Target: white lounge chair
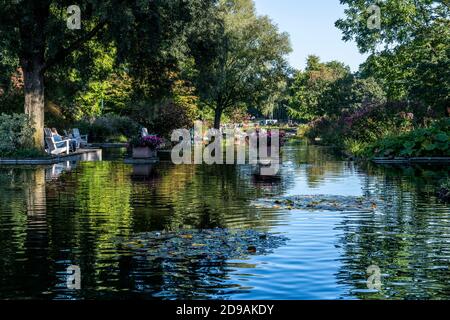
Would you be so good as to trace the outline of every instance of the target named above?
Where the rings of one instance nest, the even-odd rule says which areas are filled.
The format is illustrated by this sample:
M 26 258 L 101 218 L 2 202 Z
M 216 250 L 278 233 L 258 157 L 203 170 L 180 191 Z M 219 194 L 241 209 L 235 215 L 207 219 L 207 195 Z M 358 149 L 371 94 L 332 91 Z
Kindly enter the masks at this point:
M 55 141 L 53 136 L 47 136 L 46 135 L 45 140 L 47 147 L 46 151 L 50 154 L 56 155 L 64 153 L 69 154 L 70 152 L 70 141 L 69 139 L 60 141 Z
M 47 138 L 45 137 L 50 137 L 52 136 L 52 132 L 50 128 L 44 128 L 44 137 Z
M 77 141 L 77 148 L 79 148 L 81 146 L 87 145 L 88 143 L 88 135 L 81 135 L 79 129 L 75 128 L 72 131 L 72 135 L 73 139 Z

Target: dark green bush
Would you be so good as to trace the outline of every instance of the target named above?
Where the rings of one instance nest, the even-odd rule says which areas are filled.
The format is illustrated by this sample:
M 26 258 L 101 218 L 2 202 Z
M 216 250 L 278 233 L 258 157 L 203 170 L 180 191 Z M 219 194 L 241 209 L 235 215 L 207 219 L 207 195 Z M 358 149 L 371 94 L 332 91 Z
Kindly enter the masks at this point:
M 378 157 L 441 157 L 450 156 L 450 118 L 446 118 L 435 122 L 428 128 L 420 128 L 398 136 L 390 136 L 383 139 L 368 146 L 367 150 L 365 150 L 366 155 Z
M 89 142 L 125 142 L 139 133 L 141 126 L 130 118 L 113 114 L 107 114 L 90 121 L 81 121 L 75 124 L 75 127 L 78 127 L 83 134 L 89 134 Z
M 320 138 L 324 144 L 330 145 L 331 144 L 340 147 L 344 147 L 344 140 L 357 141 L 361 143 L 372 143 L 380 139 L 389 135 L 400 135 L 411 130 L 416 126 L 423 124 L 427 116 L 425 107 L 416 104 L 401 102 L 392 102 L 380 104 L 367 104 L 352 112 L 346 112 L 337 117 L 324 116 L 310 123 L 305 136 L 312 140 Z
M 40 157 L 44 155 L 43 151 L 37 150 L 33 147 L 33 137 L 34 131 L 31 125 L 31 121 L 27 115 L 23 114 L 0 114 L 0 157 L 7 158 L 31 158 Z
M 194 110 L 188 106 L 179 103 L 170 102 L 159 107 L 157 116 L 152 121 L 151 131 L 165 138 L 169 138 L 173 130 L 184 128 L 189 129 L 193 127 L 195 118 L 195 114 Z

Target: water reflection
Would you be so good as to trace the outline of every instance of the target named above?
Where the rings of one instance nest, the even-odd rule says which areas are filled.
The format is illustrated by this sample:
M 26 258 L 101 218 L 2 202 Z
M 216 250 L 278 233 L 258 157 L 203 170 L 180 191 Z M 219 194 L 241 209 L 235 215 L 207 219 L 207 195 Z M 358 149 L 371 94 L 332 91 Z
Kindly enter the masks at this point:
M 123 151 L 103 153 L 108 161 L 63 163 L 56 166 L 37 168 L 0 167 L 0 298 L 51 298 L 55 299 L 102 298 L 214 298 L 268 299 L 289 298 L 295 299 L 376 298 L 449 298 L 450 226 L 448 205 L 439 202 L 434 193 L 439 180 L 450 175 L 447 168 L 425 167 L 380 167 L 341 161 L 325 149 L 303 145 L 286 145 L 279 177 L 265 179 L 255 176 L 252 166 L 176 166 L 163 162 L 155 165 L 135 166 L 123 164 Z M 215 228 L 252 229 L 287 236 L 290 240 L 266 256 L 249 256 L 242 260 L 223 259 L 218 265 L 207 266 L 192 262 L 167 265 L 162 261 L 141 260 L 130 251 L 117 245 L 117 239 L 133 238 L 136 234 L 157 231 L 211 229 Z M 376 209 L 376 213 L 356 212 L 351 213 L 286 211 L 274 209 L 258 209 L 251 205 L 252 200 L 294 194 L 366 195 L 386 200 L 387 205 Z M 80 266 L 82 273 L 82 291 L 73 291 L 66 288 L 66 268 L 71 264 Z M 381 293 L 367 290 L 367 267 L 374 264 L 380 266 L 383 276 Z
M 47 181 L 54 180 L 58 179 L 64 172 L 68 172 L 75 168 L 78 162 L 76 161 L 65 161 L 60 163 L 54 164 L 45 169 L 45 178 Z
M 444 167 L 415 166 L 411 167 L 391 166 L 378 167 L 366 165 L 360 168 L 366 173 L 363 186 L 364 193 L 376 196 L 386 200 L 386 205 L 378 209 L 376 214 L 362 213 L 345 216 L 337 228 L 345 232 L 338 242 L 344 250 L 343 264 L 337 276 L 341 283 L 350 284 L 354 287 L 349 294 L 361 298 L 443 299 L 449 297 L 450 289 L 450 211 L 448 205 L 440 204 L 435 193 L 439 180 L 449 176 L 448 168 Z M 382 290 L 378 292 L 369 292 L 366 283 L 367 275 L 365 269 L 371 265 L 378 265 L 382 273 Z
M 154 179 L 158 177 L 157 172 L 157 170 L 155 170 L 155 165 L 151 164 L 135 164 L 137 165 L 132 165 L 133 169 L 132 176 L 133 179 L 138 180 L 149 180 Z
M 9 215 L 0 214 L 1 231 L 0 236 L 1 267 L 2 273 L 0 277 L 3 290 L 13 290 L 17 292 L 33 292 L 40 281 L 39 277 L 45 277 L 50 271 L 50 266 L 47 262 L 48 254 L 48 233 L 47 210 L 46 191 L 45 168 L 38 168 L 19 170 L 12 168 L 0 170 L 0 180 L 2 188 L 0 195 L 0 212 L 10 212 Z

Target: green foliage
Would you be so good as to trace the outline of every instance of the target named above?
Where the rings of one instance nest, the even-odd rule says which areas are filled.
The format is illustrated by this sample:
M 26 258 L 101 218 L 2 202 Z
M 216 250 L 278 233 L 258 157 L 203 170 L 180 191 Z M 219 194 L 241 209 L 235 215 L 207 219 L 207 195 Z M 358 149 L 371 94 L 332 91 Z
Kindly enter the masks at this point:
M 131 110 L 126 107 L 136 102 L 134 98 L 139 97 L 140 106 L 151 108 L 151 104 L 160 101 L 171 95 L 172 73 L 177 72 L 190 60 L 189 54 L 190 34 L 201 34 L 208 30 L 209 8 L 215 7 L 215 1 L 206 0 L 172 1 L 157 0 L 151 1 L 93 0 L 77 3 L 81 10 L 82 26 L 81 30 L 71 30 L 66 27 L 68 6 L 74 3 L 60 0 L 24 1 L 0 0 L 0 52 L 1 56 L 0 71 L 0 89 L 4 78 L 8 78 L 10 71 L 19 65 L 27 76 L 25 82 L 30 81 L 25 87 L 25 94 L 38 94 L 40 99 L 29 99 L 26 109 L 31 115 L 38 114 L 36 128 L 41 128 L 44 124 L 43 114 L 44 102 L 52 102 L 60 108 L 67 119 L 77 120 L 84 116 L 98 116 L 106 112 L 114 112 L 122 115 Z M 43 134 L 38 130 L 35 135 L 35 146 L 41 146 Z M 203 38 L 196 42 L 201 45 Z
M 310 123 L 306 135 L 309 139 L 314 140 L 317 138 L 321 138 L 321 143 L 334 145 L 340 147 L 346 147 L 346 145 L 357 143 L 364 143 L 369 144 L 389 135 L 400 135 L 411 130 L 416 126 L 423 123 L 427 115 L 422 112 L 423 106 L 415 104 L 399 102 L 396 103 L 390 102 L 381 104 L 367 104 L 356 110 L 352 110 L 342 113 L 339 117 L 335 116 L 331 117 L 327 116 L 321 117 Z
M 383 90 L 373 78 L 359 79 L 352 75 L 349 75 L 334 82 L 325 90 L 320 98 L 320 104 L 321 108 L 326 115 L 331 116 L 333 115 L 338 116 L 345 112 L 355 112 L 363 106 L 371 104 L 381 104 L 385 102 L 385 94 Z
M 215 127 L 219 125 L 222 113 L 228 109 L 240 108 L 244 105 L 263 107 L 267 110 L 274 107 L 281 95 L 286 80 L 287 64 L 284 56 L 291 51 L 288 34 L 280 33 L 275 25 L 265 16 L 257 16 L 253 2 L 249 0 L 234 0 L 230 1 L 220 0 L 217 9 L 212 15 L 214 23 L 208 33 L 209 39 L 213 39 L 208 49 L 194 41 L 192 51 L 196 66 L 195 82 L 201 98 L 206 105 L 215 111 Z
M 165 138 L 169 138 L 173 131 L 173 130 L 178 129 L 184 128 L 189 129 L 193 127 L 195 118 L 195 111 L 184 105 L 179 102 L 178 103 L 174 102 L 169 102 L 160 106 L 158 114 L 156 118 L 152 122 L 151 131 Z
M 75 54 L 67 59 L 71 62 L 47 72 L 47 94 L 46 99 L 57 105 L 65 117 L 71 121 L 78 120 L 84 117 L 97 117 L 103 114 L 109 113 L 124 114 L 130 112 L 131 98 L 133 94 L 133 79 L 126 70 L 125 66 L 116 64 L 117 51 L 116 47 L 112 45 L 106 46 L 97 41 L 90 41 L 85 44 L 85 55 Z
M 289 112 L 292 117 L 302 120 L 310 121 L 327 114 L 330 110 L 325 109 L 329 106 L 328 100 L 324 105 L 325 98 L 325 94 L 330 95 L 335 93 L 327 93 L 335 82 L 340 79 L 347 79 L 350 75 L 350 71 L 348 67 L 336 61 L 332 61 L 327 63 L 321 63 L 317 56 L 309 56 L 306 68 L 304 72 L 300 71 L 296 74 L 290 89 L 291 95 L 289 106 Z M 338 90 L 335 87 L 334 91 Z
M 343 31 L 344 41 L 355 40 L 361 52 L 370 52 L 371 55 L 362 67 L 361 72 L 364 77 L 371 76 L 378 80 L 386 92 L 389 100 L 409 99 L 425 103 L 433 108 L 437 116 L 442 116 L 450 102 L 450 7 L 447 1 L 419 0 L 408 0 L 404 1 L 392 0 L 381 1 L 367 0 L 342 0 L 341 3 L 350 6 L 346 11 L 346 18 L 337 21 L 336 26 Z M 381 30 L 369 29 L 366 24 L 370 14 L 367 9 L 371 4 L 377 4 L 381 10 Z
M 24 114 L 12 114 L 10 115 L 2 113 L 0 116 L 0 157 L 31 157 L 42 156 L 42 152 L 33 148 L 33 130 L 30 119 Z
M 0 112 L 11 114 L 16 113 L 23 111 L 23 76 L 20 69 L 14 69 L 17 64 L 6 57 L 2 57 L 2 55 L 0 52 Z M 5 58 L 5 61 L 1 61 L 1 58 Z
M 450 156 L 450 118 L 434 122 L 429 128 L 420 128 L 404 134 L 396 136 L 390 136 L 369 146 L 365 151 L 366 154 L 377 157 L 422 157 L 445 156 Z
M 413 1 L 388 0 L 383 2 L 368 0 L 342 0 L 341 3 L 347 5 L 346 18 L 337 21 L 336 26 L 343 31 L 345 41 L 355 39 L 360 50 L 371 54 L 357 75 L 330 73 L 333 68 L 322 63 L 318 58 L 313 56 L 309 58 L 306 70 L 298 73 L 292 87 L 290 110 L 292 116 L 302 120 L 312 121 L 303 133 L 310 139 L 344 148 L 353 154 L 369 157 L 374 155 L 385 156 L 407 156 L 444 155 L 448 153 L 446 138 L 448 129 L 440 128 L 438 122 L 428 127 L 429 120 L 442 117 L 450 102 L 450 36 L 449 5 L 442 2 L 425 0 Z M 381 6 L 381 30 L 371 29 L 366 26 L 371 13 L 367 9 L 374 4 Z
M 124 111 L 127 111 L 128 106 L 131 102 L 132 84 L 131 80 L 127 74 L 122 74 L 120 75 L 113 73 L 105 81 L 90 81 L 87 85 L 86 91 L 83 91 L 78 94 L 75 101 L 77 108 L 78 116 L 97 116 L 103 113 L 114 112 L 118 114 L 125 113 Z
M 432 38 L 432 44 L 426 42 L 420 39 L 408 44 L 400 46 L 395 49 L 371 55 L 366 62 L 362 65 L 361 74 L 366 77 L 369 76 L 376 78 L 386 92 L 388 99 L 392 100 L 407 99 L 423 102 L 432 107 L 437 115 L 442 115 L 450 100 L 450 23 L 445 30 L 436 30 L 429 37 Z
M 437 25 L 445 25 L 448 21 L 450 14 L 450 8 L 447 1 L 422 0 L 387 0 L 383 1 L 371 0 L 341 0 L 341 4 L 349 6 L 345 11 L 347 17 L 337 21 L 336 26 L 343 31 L 343 40 L 347 41 L 351 40 L 355 40 L 362 52 L 372 52 L 377 50 L 381 45 L 386 49 L 395 46 L 410 43 L 419 38 L 431 35 L 430 30 Z M 367 28 L 367 22 L 372 13 L 368 10 L 369 6 L 374 4 L 379 6 L 381 11 L 381 30 Z
M 31 147 L 27 148 L 21 149 L 17 149 L 11 152 L 5 152 L 1 157 L 17 159 L 35 159 L 39 158 L 40 159 L 44 158 L 48 158 L 49 156 L 45 151 Z
M 58 123 L 58 119 L 65 120 L 58 126 L 67 126 L 72 122 L 85 118 L 100 119 L 103 114 L 111 113 L 128 116 L 146 126 L 159 121 L 161 126 L 158 130 L 166 130 L 166 123 L 161 122 L 167 115 L 157 115 L 165 101 L 173 101 L 176 106 L 186 108 L 182 112 L 188 119 L 209 118 L 211 113 L 205 106 L 212 110 L 219 109 L 219 116 L 226 110 L 257 105 L 268 116 L 285 96 L 287 64 L 284 57 L 290 50 L 288 35 L 280 33 L 268 17 L 257 16 L 252 0 L 215 1 L 205 0 L 177 1 L 127 1 L 115 0 L 101 1 L 95 0 L 79 3 L 82 14 L 82 30 L 70 30 L 66 27 L 68 2 L 56 0 L 18 2 L 0 1 L 0 14 L 2 21 L 0 28 L 0 54 L 2 58 L 0 65 L 0 89 L 6 90 L 5 82 L 13 70 L 20 66 L 26 72 L 44 71 L 45 79 L 40 84 L 39 92 L 44 92 L 43 84 L 45 83 L 45 104 L 58 111 L 56 115 L 52 113 L 47 123 Z M 92 129 L 85 126 L 85 132 L 90 132 L 94 140 L 104 138 L 109 139 L 112 133 L 109 125 L 91 119 Z M 0 110 L 12 110 L 11 105 L 18 109 L 22 108 L 23 95 L 7 95 L 0 92 Z M 6 101 L 5 97 L 19 97 L 13 101 Z M 194 80 L 195 86 L 185 80 Z M 187 125 L 183 118 L 180 123 Z
M 343 149 L 352 155 L 360 157 L 365 155 L 367 149 L 369 145 L 367 142 L 351 139 L 345 139 L 343 142 Z
M 309 130 L 310 130 L 310 127 L 306 124 L 302 124 L 298 126 L 297 132 L 296 134 L 298 138 L 306 138 Z
M 228 123 L 235 124 L 239 123 L 243 123 L 251 118 L 250 114 L 247 112 L 246 108 L 237 108 L 233 110 L 231 110 L 225 114 L 227 124 Z
M 85 120 L 80 121 L 74 125 L 79 128 L 82 133 L 88 133 L 90 142 L 126 142 L 130 138 L 136 135 L 140 132 L 140 125 L 128 117 L 111 114 L 107 114 L 89 121 Z

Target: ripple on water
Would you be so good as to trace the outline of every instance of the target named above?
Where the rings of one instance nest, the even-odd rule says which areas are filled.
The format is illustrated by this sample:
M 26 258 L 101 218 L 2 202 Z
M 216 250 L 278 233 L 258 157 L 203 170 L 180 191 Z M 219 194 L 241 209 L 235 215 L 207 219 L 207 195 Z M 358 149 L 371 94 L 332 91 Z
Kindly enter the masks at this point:
M 255 180 L 252 166 L 175 166 L 165 163 L 138 170 L 111 155 L 108 161 L 72 164 L 62 172 L 44 168 L 0 168 L 0 298 L 88 299 L 99 298 L 145 298 L 168 299 L 186 298 L 289 299 L 378 299 L 450 298 L 450 210 L 448 205 L 439 202 L 433 190 L 442 177 L 448 176 L 448 169 L 435 167 L 394 168 L 373 166 L 341 161 L 323 149 L 311 146 L 286 146 L 280 178 L 267 181 Z M 216 228 L 235 230 L 249 230 L 287 237 L 286 241 L 264 255 L 247 254 L 239 258 L 229 257 L 218 264 L 208 265 L 186 260 L 190 255 L 179 256 L 183 263 L 158 259 L 149 264 L 145 256 L 136 255 L 135 248 L 117 247 L 117 239 L 132 239 L 141 234 L 187 230 L 212 230 Z M 310 212 L 295 207 L 292 211 L 273 208 L 257 208 L 251 204 L 262 199 L 301 195 L 317 195 L 322 194 L 376 199 L 377 207 L 367 211 L 340 212 L 321 210 Z M 82 273 L 82 289 L 76 292 L 66 289 L 66 268 L 72 264 L 80 266 Z M 382 291 L 369 290 L 367 286 L 367 268 L 373 264 L 381 269 Z

